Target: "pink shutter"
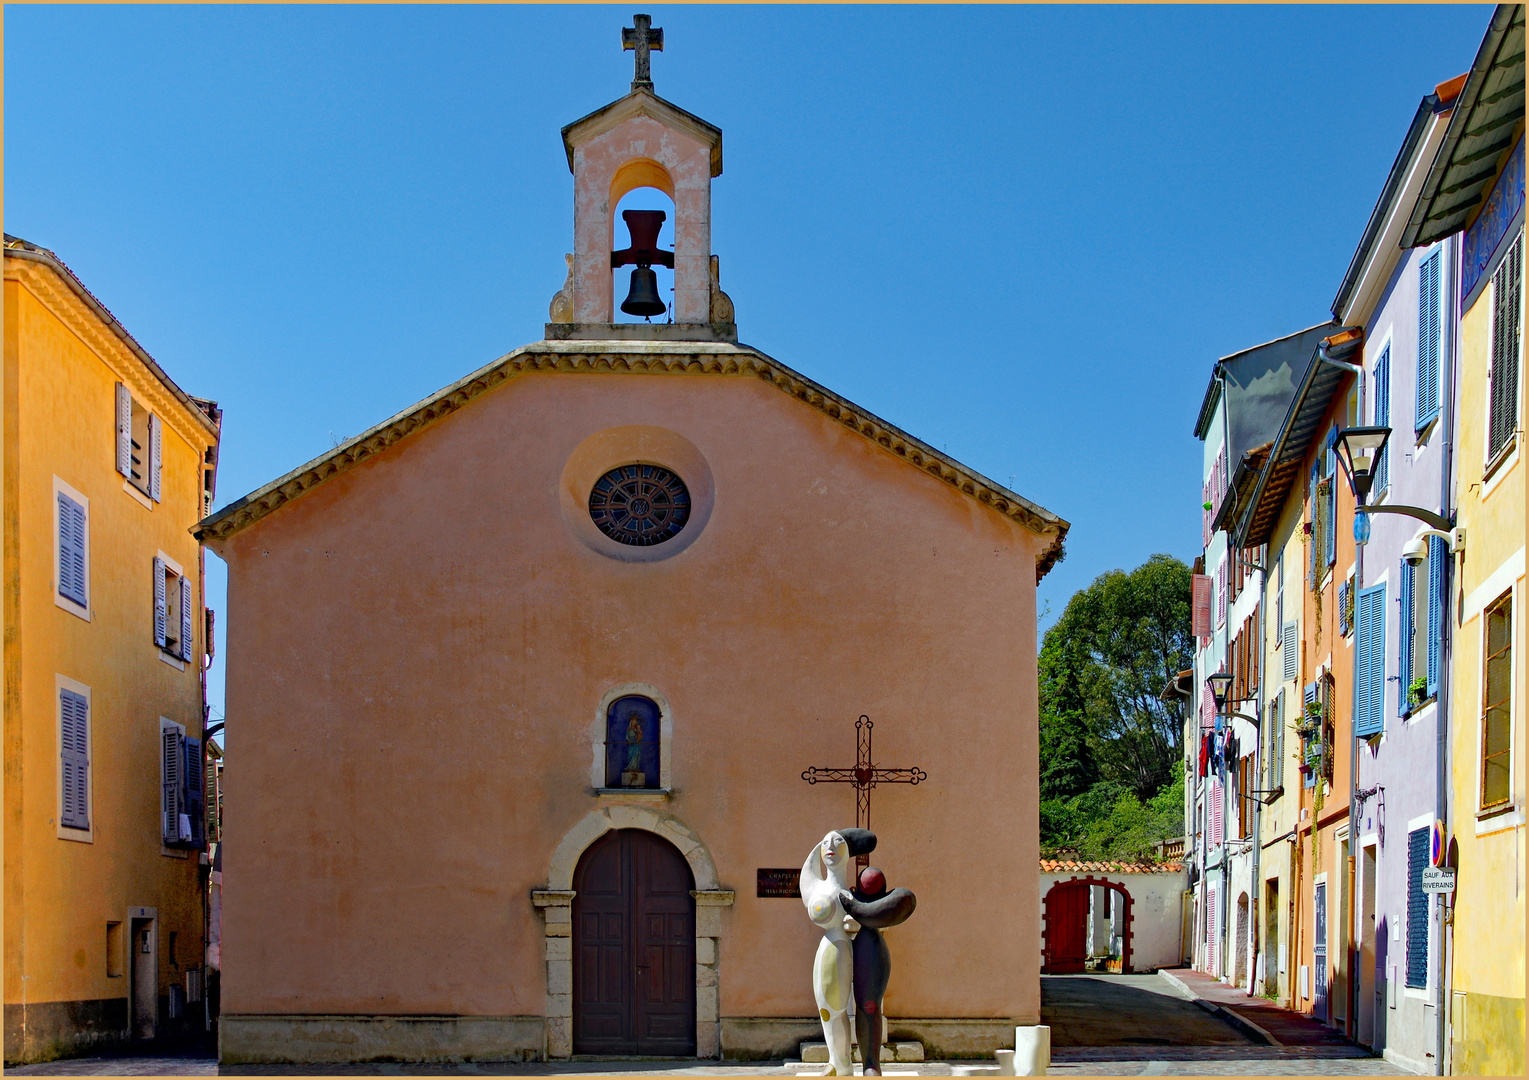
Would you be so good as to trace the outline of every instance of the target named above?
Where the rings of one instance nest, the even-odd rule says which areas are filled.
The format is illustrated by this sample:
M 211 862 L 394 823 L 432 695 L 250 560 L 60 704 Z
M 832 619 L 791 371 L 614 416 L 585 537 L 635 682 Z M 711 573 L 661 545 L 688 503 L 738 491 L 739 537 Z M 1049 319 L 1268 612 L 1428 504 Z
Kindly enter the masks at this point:
M 1209 638 L 1212 632 L 1212 584 L 1209 575 L 1192 574 L 1192 635 L 1202 638 Z

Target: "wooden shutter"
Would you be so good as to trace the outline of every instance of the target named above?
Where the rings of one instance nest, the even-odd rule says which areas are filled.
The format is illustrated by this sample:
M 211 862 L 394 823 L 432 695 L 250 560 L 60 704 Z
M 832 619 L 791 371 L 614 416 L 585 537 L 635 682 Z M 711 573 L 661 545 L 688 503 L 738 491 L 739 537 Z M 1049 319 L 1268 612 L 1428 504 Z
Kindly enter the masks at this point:
M 184 812 L 182 804 L 183 768 L 182 736 L 177 728 L 166 726 L 161 728 L 162 753 L 161 757 L 162 771 L 162 844 L 171 845 L 179 844 L 179 815 Z
M 1384 645 L 1385 621 L 1385 585 L 1381 584 L 1359 591 L 1355 612 L 1355 657 L 1359 704 L 1354 730 L 1356 735 L 1364 737 L 1380 733 L 1384 725 L 1385 652 Z
M 86 575 L 86 516 L 84 507 L 62 492 L 57 492 L 58 539 L 58 593 L 82 607 L 87 606 Z
M 1192 635 L 1201 638 L 1209 638 L 1212 633 L 1212 583 L 1209 575 L 1195 574 L 1192 578 Z
M 153 576 L 154 602 L 153 625 L 154 643 L 163 649 L 167 642 L 167 615 L 166 567 L 163 559 L 157 556 L 153 559 Z
M 1375 366 L 1373 378 L 1374 384 L 1374 407 L 1373 424 L 1380 426 L 1390 426 L 1390 370 L 1391 348 L 1388 342 Z M 1376 492 L 1385 491 L 1388 486 L 1388 448 L 1383 448 L 1375 467 L 1375 479 L 1372 486 Z
M 119 382 L 115 384 L 116 422 L 116 470 L 129 479 L 132 475 L 132 399 L 130 391 L 123 383 Z
M 1337 431 L 1335 427 L 1329 434 L 1326 452 L 1324 456 L 1327 487 L 1324 543 L 1327 565 L 1335 565 L 1336 557 L 1337 480 L 1338 474 L 1335 450 Z
M 180 621 L 181 625 L 179 646 L 181 659 L 190 663 L 193 657 L 192 592 L 189 578 L 183 575 L 180 579 Z
M 1406 936 L 1406 971 L 1405 986 L 1412 988 L 1423 988 L 1427 986 L 1429 928 L 1428 924 L 1429 910 L 1428 895 L 1422 888 L 1423 869 L 1429 865 L 1430 828 L 1425 827 L 1408 832 L 1408 850 Z
M 1217 903 L 1217 889 L 1213 884 L 1207 887 L 1206 936 L 1206 947 L 1207 967 L 1212 974 L 1217 973 L 1219 935 L 1217 929 L 1219 909 Z
M 1202 548 L 1210 546 L 1210 523 L 1212 519 L 1210 488 L 1209 480 L 1202 484 Z
M 1409 710 L 1409 697 L 1414 665 L 1413 649 L 1415 626 L 1414 568 L 1404 561 L 1400 565 L 1399 583 L 1400 607 L 1398 668 L 1399 674 L 1398 715 L 1405 716 Z
M 1521 241 L 1516 239 L 1494 277 L 1493 331 L 1491 349 L 1488 457 L 1493 458 L 1511 441 L 1517 428 L 1520 359 L 1521 287 Z
M 1282 675 L 1284 680 L 1292 681 L 1299 677 L 1298 663 L 1298 625 L 1297 621 L 1284 622 L 1283 637 Z
M 1419 265 L 1419 309 L 1417 374 L 1415 428 L 1420 431 L 1439 414 L 1441 325 L 1441 253 L 1436 250 Z
M 194 846 L 201 847 L 204 837 L 204 796 L 202 740 L 187 737 L 181 740 L 184 752 L 183 761 L 183 812 L 190 817 L 192 835 L 190 840 Z
M 61 759 L 61 823 L 65 828 L 89 829 L 89 728 L 88 703 L 85 697 L 67 689 L 60 689 L 60 737 Z
M 1217 608 L 1216 624 L 1218 627 L 1224 625 L 1227 617 L 1227 599 L 1228 583 L 1227 564 L 1224 558 L 1217 566 L 1216 576 Z
M 1437 537 L 1429 537 L 1427 616 L 1426 674 L 1428 695 L 1432 696 L 1438 693 L 1442 663 L 1442 642 L 1448 570 L 1448 554 L 1445 542 Z
M 1224 788 L 1218 779 L 1211 783 L 1211 841 L 1213 845 L 1221 845 L 1224 841 Z
M 150 497 L 155 501 L 161 501 L 162 429 L 162 425 L 157 415 L 151 413 L 148 418 L 149 452 L 148 476 Z
M 1281 786 L 1285 760 L 1285 732 L 1287 724 L 1285 691 L 1281 690 L 1276 698 L 1274 711 L 1275 723 L 1272 741 L 1273 746 L 1271 768 L 1271 788 Z

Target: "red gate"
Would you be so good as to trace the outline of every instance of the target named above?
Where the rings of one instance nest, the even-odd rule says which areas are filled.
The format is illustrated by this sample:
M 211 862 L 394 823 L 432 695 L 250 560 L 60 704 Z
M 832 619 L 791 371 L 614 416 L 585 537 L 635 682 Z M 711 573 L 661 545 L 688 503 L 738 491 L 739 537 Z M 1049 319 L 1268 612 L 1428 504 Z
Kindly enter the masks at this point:
M 1125 905 L 1121 965 L 1122 973 L 1131 973 L 1133 902 L 1129 893 L 1122 885 L 1103 879 L 1085 877 L 1055 883 L 1043 899 L 1043 974 L 1083 973 L 1087 956 L 1087 921 L 1089 909 L 1089 887 L 1096 886 L 1112 889 L 1121 895 Z

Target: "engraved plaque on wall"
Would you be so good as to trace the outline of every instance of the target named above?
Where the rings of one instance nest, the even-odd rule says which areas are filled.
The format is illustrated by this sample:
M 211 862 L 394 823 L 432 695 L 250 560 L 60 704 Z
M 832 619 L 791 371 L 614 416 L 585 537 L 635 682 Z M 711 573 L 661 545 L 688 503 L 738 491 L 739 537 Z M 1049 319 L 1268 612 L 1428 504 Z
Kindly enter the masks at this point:
M 757 873 L 757 898 L 778 898 L 801 899 L 799 881 L 801 872 L 799 868 L 758 868 Z

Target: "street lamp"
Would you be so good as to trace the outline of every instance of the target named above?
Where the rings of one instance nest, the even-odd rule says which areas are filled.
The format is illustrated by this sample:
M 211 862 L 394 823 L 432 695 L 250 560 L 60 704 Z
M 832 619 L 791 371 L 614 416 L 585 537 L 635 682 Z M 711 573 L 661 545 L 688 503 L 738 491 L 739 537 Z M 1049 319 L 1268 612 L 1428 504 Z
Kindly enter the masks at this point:
M 1360 426 L 1342 429 L 1335 438 L 1335 453 L 1344 471 L 1356 500 L 1356 514 L 1389 513 L 1412 517 L 1423 521 L 1432 529 L 1447 537 L 1452 551 L 1463 550 L 1464 542 L 1463 531 L 1453 529 L 1449 521 L 1437 513 L 1420 507 L 1388 503 L 1367 507 L 1366 502 L 1372 486 L 1376 467 L 1391 430 L 1388 426 Z M 1368 540 L 1367 530 L 1360 530 L 1356 523 L 1356 541 L 1359 531 L 1364 531 Z
M 1338 458 L 1348 477 L 1358 505 L 1363 507 L 1371 489 L 1379 459 L 1390 433 L 1390 428 L 1386 426 L 1363 426 L 1343 429 L 1336 438 L 1335 448 Z
M 1230 673 L 1222 671 L 1206 676 L 1205 683 L 1211 690 L 1218 715 L 1225 712 L 1227 697 L 1233 677 Z

